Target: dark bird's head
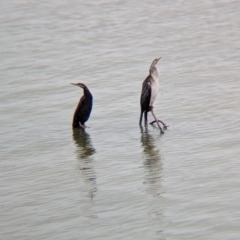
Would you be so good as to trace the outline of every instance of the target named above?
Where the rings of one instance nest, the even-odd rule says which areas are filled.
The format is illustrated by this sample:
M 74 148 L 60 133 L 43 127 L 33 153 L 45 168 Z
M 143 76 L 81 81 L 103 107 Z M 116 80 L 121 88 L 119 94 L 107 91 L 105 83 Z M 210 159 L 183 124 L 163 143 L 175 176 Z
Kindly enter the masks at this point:
M 79 87 L 82 88 L 85 96 L 92 99 L 92 95 L 88 88 L 85 84 L 81 83 L 71 83 L 71 84 Z
M 73 85 L 78 86 L 84 89 L 88 88 L 87 87 L 85 84 L 81 83 L 70 83 Z
M 158 78 L 158 70 L 156 66 L 156 65 L 161 58 L 162 57 L 154 59 L 151 65 L 149 70 L 150 74 L 156 75 Z

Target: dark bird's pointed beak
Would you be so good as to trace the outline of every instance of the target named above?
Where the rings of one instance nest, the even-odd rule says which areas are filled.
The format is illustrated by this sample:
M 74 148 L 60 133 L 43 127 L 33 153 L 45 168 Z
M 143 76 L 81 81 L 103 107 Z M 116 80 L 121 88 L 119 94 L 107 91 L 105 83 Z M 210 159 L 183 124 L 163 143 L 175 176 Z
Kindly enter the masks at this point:
M 81 88 L 84 88 L 86 86 L 82 83 L 70 83 L 73 85 L 77 86 Z
M 161 57 L 157 59 L 157 63 L 161 58 L 163 57 Z

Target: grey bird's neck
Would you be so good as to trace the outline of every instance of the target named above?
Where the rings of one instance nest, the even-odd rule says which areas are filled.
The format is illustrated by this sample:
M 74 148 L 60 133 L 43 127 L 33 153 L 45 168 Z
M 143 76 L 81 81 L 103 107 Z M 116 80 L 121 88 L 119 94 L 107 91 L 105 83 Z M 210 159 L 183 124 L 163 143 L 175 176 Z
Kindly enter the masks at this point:
M 152 76 L 156 78 L 160 77 L 159 76 L 159 72 L 157 68 L 158 67 L 152 66 L 154 67 L 151 67 L 149 71 Z

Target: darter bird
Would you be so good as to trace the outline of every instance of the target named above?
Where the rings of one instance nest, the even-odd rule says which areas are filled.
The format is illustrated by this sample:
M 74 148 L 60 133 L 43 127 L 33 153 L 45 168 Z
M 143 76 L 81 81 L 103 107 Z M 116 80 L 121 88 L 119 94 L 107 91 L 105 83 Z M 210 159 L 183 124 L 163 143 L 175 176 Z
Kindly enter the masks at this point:
M 93 98 L 91 93 L 86 85 L 82 83 L 70 83 L 72 84 L 81 87 L 83 90 L 83 95 L 80 99 L 77 107 L 74 113 L 72 125 L 73 128 L 80 128 L 84 129 L 86 128 L 85 123 L 88 120 L 91 113 L 92 107 Z
M 162 121 L 157 119 L 153 111 L 153 104 L 158 94 L 159 90 L 159 73 L 157 68 L 156 65 L 161 58 L 162 57 L 155 59 L 154 59 L 151 65 L 149 70 L 149 74 L 145 80 L 143 81 L 142 88 L 141 96 L 140 100 L 141 112 L 140 118 L 139 125 L 142 126 L 142 117 L 144 112 L 145 124 L 146 127 L 147 125 L 147 115 L 150 110 L 155 120 L 149 124 L 152 124 L 156 122 L 162 135 L 164 132 L 159 123 L 159 122 L 163 124 L 164 129 L 167 129 L 168 126 L 163 122 Z

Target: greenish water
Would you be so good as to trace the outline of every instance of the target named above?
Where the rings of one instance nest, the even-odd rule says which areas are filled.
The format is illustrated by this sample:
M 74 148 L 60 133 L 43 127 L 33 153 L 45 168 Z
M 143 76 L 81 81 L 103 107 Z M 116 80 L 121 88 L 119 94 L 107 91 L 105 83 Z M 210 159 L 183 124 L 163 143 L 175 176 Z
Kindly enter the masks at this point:
M 1 86 L 0 91 L 1 113 L 0 117 L 1 151 L 0 172 L 1 176 L 0 193 L 1 212 L 0 223 L 0 239 L 191 239 L 240 239 L 240 209 L 239 177 L 240 137 L 239 38 L 240 6 L 238 1 L 199 2 L 115 1 L 94 1 L 87 3 L 80 1 L 22 1 L 1 2 L 0 73 Z M 160 92 L 154 106 L 156 115 L 170 126 L 164 135 L 160 135 L 158 129 L 150 126 L 142 132 L 138 125 L 140 110 L 139 101 L 142 82 L 147 75 L 149 67 L 153 59 L 162 56 L 158 65 L 160 72 Z M 94 97 L 93 110 L 85 132 L 71 131 L 72 116 L 82 91 L 69 83 L 82 82 L 88 86 Z

